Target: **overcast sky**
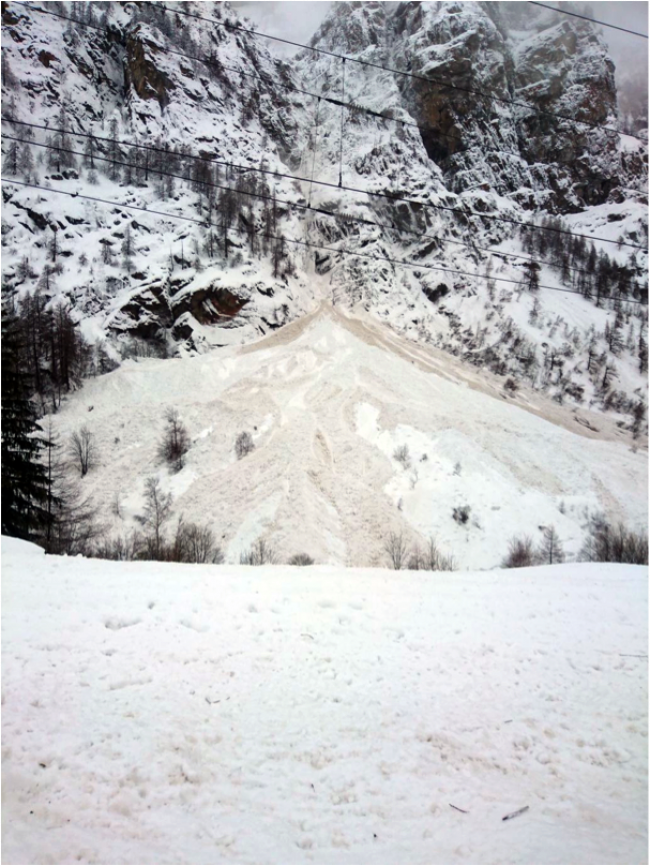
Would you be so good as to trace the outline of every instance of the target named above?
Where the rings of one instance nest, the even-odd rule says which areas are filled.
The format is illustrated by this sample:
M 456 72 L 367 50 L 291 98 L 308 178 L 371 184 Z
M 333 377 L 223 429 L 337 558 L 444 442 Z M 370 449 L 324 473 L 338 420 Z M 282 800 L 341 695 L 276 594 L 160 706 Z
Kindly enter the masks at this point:
M 249 16 L 261 31 L 305 44 L 313 35 L 333 3 L 328 0 L 313 0 L 309 2 L 280 0 L 245 0 L 231 3 L 239 13 Z M 601 29 L 609 45 L 612 56 L 617 66 L 626 77 L 638 70 L 639 77 L 647 78 L 648 40 L 643 39 L 608 28 Z M 590 12 L 597 19 L 648 34 L 648 3 L 643 0 L 605 0 L 590 3 Z M 283 47 L 277 43 L 269 42 L 271 50 L 286 55 L 294 52 L 289 46 Z M 582 12 L 587 4 L 568 4 Z M 550 0 L 548 5 L 557 5 L 560 9 L 567 4 Z

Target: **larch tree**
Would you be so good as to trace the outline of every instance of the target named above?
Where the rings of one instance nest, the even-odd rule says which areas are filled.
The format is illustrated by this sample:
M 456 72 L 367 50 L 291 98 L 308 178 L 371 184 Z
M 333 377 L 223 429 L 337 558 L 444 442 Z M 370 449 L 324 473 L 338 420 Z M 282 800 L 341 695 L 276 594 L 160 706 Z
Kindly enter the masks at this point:
M 564 555 L 561 543 L 555 527 L 552 525 L 545 528 L 539 552 L 539 556 L 542 563 L 553 564 L 564 562 Z

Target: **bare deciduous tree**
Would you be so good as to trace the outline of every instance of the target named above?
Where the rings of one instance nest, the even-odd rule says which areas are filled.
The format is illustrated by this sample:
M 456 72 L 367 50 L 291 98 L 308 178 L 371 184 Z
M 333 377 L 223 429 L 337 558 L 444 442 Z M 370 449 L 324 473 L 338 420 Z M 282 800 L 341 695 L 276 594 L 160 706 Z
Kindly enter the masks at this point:
M 535 564 L 535 555 L 532 538 L 527 535 L 522 537 L 514 537 L 509 542 L 508 553 L 502 563 L 503 568 L 515 568 L 528 567 Z
M 68 447 L 68 453 L 72 462 L 80 472 L 82 478 L 97 464 L 98 454 L 94 435 L 85 425 L 78 431 L 76 431 L 71 434 Z
M 564 555 L 561 543 L 555 527 L 552 525 L 545 528 L 539 551 L 539 557 L 541 562 L 551 564 L 560 563 L 564 561 Z
M 219 564 L 224 561 L 224 556 L 220 548 L 217 544 L 213 532 L 209 527 L 197 525 L 192 523 L 187 526 L 187 561 L 194 563 L 202 564 L 206 563 Z
M 438 547 L 435 539 L 431 537 L 424 551 L 418 546 L 415 547 L 409 557 L 407 566 L 409 570 L 443 571 L 448 572 L 456 570 L 456 563 L 453 556 L 448 556 L 443 554 Z
M 402 532 L 391 532 L 386 539 L 384 543 L 384 551 L 389 561 L 391 567 L 395 570 L 400 570 L 405 568 L 409 554 L 409 545 Z
M 263 539 L 258 539 L 247 552 L 243 552 L 240 556 L 240 564 L 247 565 L 251 565 L 278 564 L 278 556 L 274 548 L 268 542 Z
M 120 535 L 113 538 L 104 538 L 93 548 L 91 555 L 96 558 L 120 561 L 131 561 L 143 557 L 144 546 L 144 542 L 141 534 L 134 530 L 130 534 Z
M 113 515 L 120 519 L 123 519 L 122 504 L 122 494 L 121 490 L 116 490 L 114 494 L 113 499 L 111 505 L 111 511 Z
M 165 557 L 168 561 L 202 564 L 218 564 L 223 562 L 223 555 L 215 540 L 214 534 L 209 527 L 185 522 L 182 515 L 178 521 L 175 533 L 169 546 L 166 551 Z
M 158 447 L 158 455 L 160 459 L 166 462 L 178 472 L 183 468 L 185 457 L 190 447 L 190 438 L 187 429 L 180 419 L 177 409 L 169 408 L 165 415 L 167 426 L 163 438 Z
M 145 481 L 145 504 L 143 520 L 149 529 L 149 535 L 147 539 L 147 546 L 148 558 L 159 560 L 164 548 L 164 527 L 171 517 L 172 503 L 172 494 L 162 492 L 159 478 L 151 477 Z
M 601 562 L 614 562 L 630 564 L 648 564 L 648 537 L 646 533 L 638 533 L 628 530 L 621 522 L 614 528 L 601 513 L 590 517 L 587 528 L 588 532 L 587 538 L 580 555 L 581 560 Z

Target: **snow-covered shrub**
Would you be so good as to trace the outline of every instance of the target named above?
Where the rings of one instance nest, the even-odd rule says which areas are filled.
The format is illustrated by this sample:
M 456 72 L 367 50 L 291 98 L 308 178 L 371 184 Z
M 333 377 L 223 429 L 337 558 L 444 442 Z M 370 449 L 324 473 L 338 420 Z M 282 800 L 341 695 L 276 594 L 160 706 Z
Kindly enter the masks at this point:
M 411 463 L 410 453 L 407 445 L 403 445 L 397 448 L 396 448 L 393 454 L 393 458 L 402 465 L 405 470 L 406 470 L 410 467 Z
M 315 560 L 308 555 L 303 553 L 298 553 L 300 554 L 296 554 L 290 558 L 288 564 L 292 566 L 309 566 L 315 564 Z
M 469 516 L 471 509 L 467 504 L 462 506 L 456 507 L 453 510 L 453 518 L 457 523 L 462 524 L 466 524 L 469 520 Z
M 522 537 L 514 537 L 509 542 L 508 553 L 502 563 L 502 567 L 507 568 L 513 568 L 528 567 L 535 564 L 535 553 L 532 539 L 527 535 Z
M 247 430 L 238 435 L 235 444 L 235 451 L 237 459 L 241 459 L 254 450 L 255 446 L 251 434 Z

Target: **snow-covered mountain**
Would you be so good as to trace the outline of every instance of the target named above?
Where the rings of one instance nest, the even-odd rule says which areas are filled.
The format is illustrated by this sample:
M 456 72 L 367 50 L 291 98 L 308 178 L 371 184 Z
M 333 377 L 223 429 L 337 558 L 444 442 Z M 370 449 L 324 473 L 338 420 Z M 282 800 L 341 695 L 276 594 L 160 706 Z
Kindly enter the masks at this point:
M 589 244 L 554 232 L 520 231 L 509 221 L 541 221 L 538 213 L 562 215 L 562 222 L 546 219 L 549 228 L 643 244 L 647 198 L 621 186 L 644 183 L 646 154 L 640 143 L 591 127 L 617 124 L 613 68 L 601 39 L 589 24 L 543 13 L 520 20 L 508 5 L 466 3 L 400 4 L 395 10 L 382 3 L 339 4 L 314 37 L 313 45 L 377 65 L 345 64 L 345 99 L 407 122 L 391 124 L 358 112 L 320 104 L 320 129 L 313 124 L 308 147 L 315 153 L 315 174 L 335 183 L 340 171 L 344 184 L 423 202 L 417 206 L 314 187 L 313 199 L 322 207 L 395 227 L 393 231 L 318 218 L 309 235 L 380 255 L 424 263 L 421 271 L 349 258 L 333 263 L 330 276 L 334 301 L 362 307 L 415 340 L 431 342 L 501 374 L 528 377 L 560 398 L 597 400 L 600 382 L 587 359 L 590 343 L 604 347 L 606 319 L 586 301 L 575 318 L 564 318 L 560 293 L 543 289 L 538 297 L 524 290 L 532 262 L 517 255 L 534 257 L 542 285 L 581 289 L 603 254 L 631 265 L 645 292 L 644 252 L 606 243 Z M 308 89 L 344 98 L 342 61 L 304 51 L 301 60 Z M 646 312 L 630 305 L 630 355 L 621 355 L 616 365 L 634 371 L 629 394 L 644 384 L 638 377 L 638 338 L 645 333 Z M 381 70 L 378 66 L 457 83 L 458 91 Z M 430 263 L 461 273 L 426 270 Z M 609 278 L 600 269 L 592 289 Z M 477 92 L 496 94 L 500 102 L 481 98 Z M 579 118 L 585 125 L 559 119 L 556 115 Z M 551 373 L 556 358 L 562 365 L 562 374 Z M 461 216 L 466 211 L 485 214 L 483 218 Z M 341 119 L 344 145 L 341 159 Z
M 5 188 L 5 281 L 24 290 L 33 287 L 45 268 L 52 236 L 57 234 L 59 273 L 54 274 L 55 290 L 69 297 L 90 333 L 131 334 L 147 340 L 196 347 L 243 342 L 304 313 L 309 299 L 304 272 L 293 249 L 278 249 L 276 264 L 269 242 L 246 229 L 263 221 L 274 231 L 294 231 L 293 219 L 284 206 L 245 195 L 251 192 L 292 200 L 300 196 L 295 184 L 271 176 L 287 170 L 288 149 L 297 132 L 288 90 L 263 82 L 287 80 L 288 69 L 250 41 L 224 27 L 233 17 L 225 4 L 185 4 L 183 8 L 211 15 L 214 25 L 175 16 L 152 4 L 48 4 L 47 11 L 81 18 L 79 25 L 15 5 L 3 10 L 3 57 L 11 73 L 4 85 L 4 114 L 67 131 L 50 137 L 45 130 L 34 129 L 33 167 L 16 172 L 46 185 L 158 212 L 151 214 L 38 192 Z M 263 168 L 268 174 L 240 174 L 210 158 Z M 23 279 L 18 267 L 29 242 L 31 275 Z M 6 123 L 3 131 L 23 139 L 28 128 Z M 48 151 L 34 146 L 48 139 L 62 150 Z M 99 136 L 103 141 L 73 136 L 74 131 Z M 207 58 L 209 63 L 192 62 L 180 54 Z M 229 209 L 227 229 L 216 217 Z M 119 142 L 134 142 L 147 149 L 130 148 Z M 201 159 L 183 159 L 181 154 L 193 154 Z
M 312 40 L 313 46 L 350 57 L 348 61 L 306 50 L 289 64 L 272 56 L 267 41 L 226 25 L 242 26 L 227 4 L 185 3 L 178 6 L 129 3 L 47 4 L 47 15 L 11 2 L 3 6 L 3 114 L 47 129 L 4 123 L 4 175 L 134 208 L 6 185 L 3 194 L 3 285 L 20 295 L 44 284 L 46 293 L 67 298 L 91 340 L 106 335 L 119 345 L 128 334 L 173 354 L 250 341 L 308 312 L 325 296 L 351 309 L 359 306 L 416 341 L 433 343 L 475 363 L 550 390 L 558 399 L 612 405 L 625 415 L 642 394 L 646 315 L 632 300 L 646 299 L 646 149 L 640 140 L 607 132 L 618 123 L 614 69 L 599 33 L 588 23 L 530 7 L 524 17 L 516 3 L 336 3 Z M 557 291 L 528 292 L 533 268 L 542 284 L 590 294 L 574 320 L 565 319 Z M 552 227 L 631 245 L 581 241 L 562 233 L 522 230 L 517 224 L 552 220 Z M 412 204 L 320 185 L 346 186 L 416 201 Z M 408 70 L 414 77 L 401 76 L 385 69 Z M 619 378 L 604 375 L 610 362 Z

